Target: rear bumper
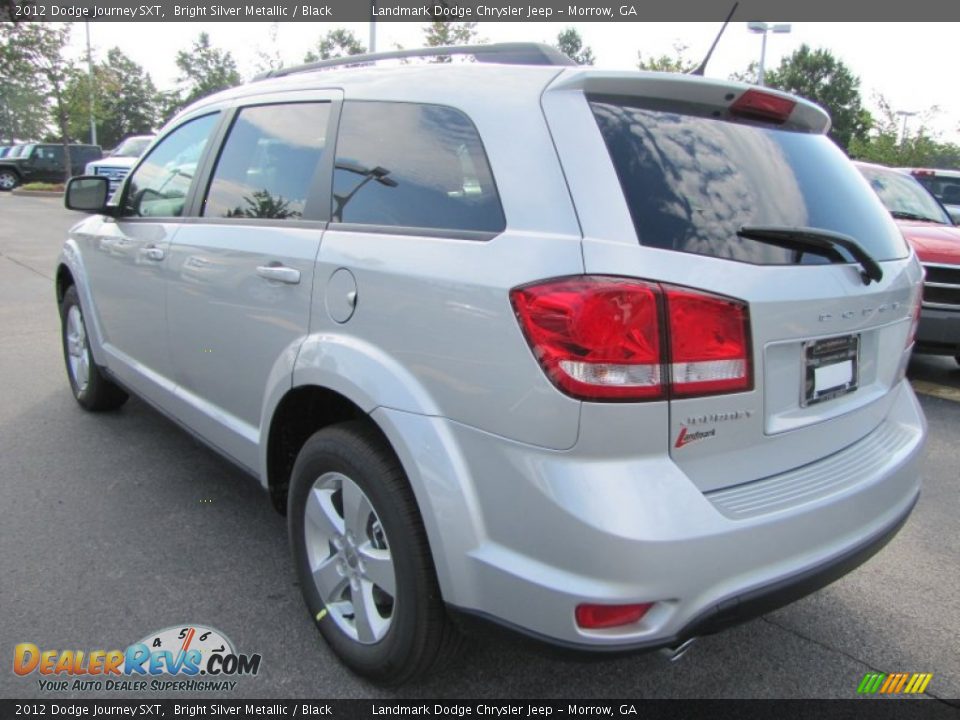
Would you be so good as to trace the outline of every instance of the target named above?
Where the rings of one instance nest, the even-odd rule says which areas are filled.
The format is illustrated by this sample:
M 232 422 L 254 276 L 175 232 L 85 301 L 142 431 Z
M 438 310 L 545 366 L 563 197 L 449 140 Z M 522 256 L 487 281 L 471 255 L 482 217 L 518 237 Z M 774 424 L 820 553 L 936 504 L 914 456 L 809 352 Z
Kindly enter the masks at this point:
M 579 445 L 568 451 L 550 451 L 523 445 L 438 418 L 402 417 L 394 411 L 377 411 L 409 474 L 422 509 L 445 602 L 453 607 L 559 646 L 600 651 L 620 651 L 674 645 L 692 636 L 713 632 L 782 605 L 826 585 L 865 561 L 896 533 L 915 505 L 920 489 L 919 465 L 926 424 L 909 384 L 900 383 L 884 423 L 852 446 L 795 471 L 721 491 L 704 493 L 665 455 L 618 457 Z M 581 603 L 625 604 L 655 602 L 643 620 L 628 626 L 587 631 L 575 625 L 574 610 Z M 417 444 L 401 446 L 408 430 Z
M 956 310 L 949 310 L 923 307 L 917 333 L 916 343 L 918 352 L 949 354 L 953 355 L 960 352 L 960 307 Z
M 910 505 L 893 524 L 837 556 L 765 586 L 754 588 L 721 600 L 693 619 L 675 635 L 637 643 L 612 646 L 566 642 L 537 634 L 482 612 L 452 606 L 448 608 L 468 624 L 478 621 L 493 624 L 541 643 L 576 651 L 606 651 L 615 653 L 648 650 L 678 646 L 691 638 L 713 634 L 776 610 L 823 588 L 857 568 L 876 554 L 894 538 L 909 518 L 919 496 L 915 495 Z

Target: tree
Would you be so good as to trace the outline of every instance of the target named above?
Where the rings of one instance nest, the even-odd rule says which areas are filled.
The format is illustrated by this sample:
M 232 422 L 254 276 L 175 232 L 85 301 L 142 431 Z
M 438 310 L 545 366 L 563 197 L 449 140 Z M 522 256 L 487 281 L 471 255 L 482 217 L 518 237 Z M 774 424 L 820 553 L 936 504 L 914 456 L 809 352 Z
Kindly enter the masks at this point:
M 111 48 L 103 62 L 95 64 L 93 74 L 98 142 L 104 147 L 113 147 L 128 135 L 151 134 L 160 123 L 159 95 L 150 75 L 138 64 L 117 48 Z M 72 79 L 67 88 L 66 93 L 70 119 L 69 124 L 71 136 L 77 138 L 85 137 L 89 127 L 89 75 L 81 74 Z
M 751 61 L 745 70 L 733 72 L 728 76 L 730 80 L 745 83 L 755 83 L 758 75 L 758 65 L 757 61 Z
M 265 48 L 258 46 L 256 52 L 257 59 L 254 65 L 256 73 L 260 73 L 282 69 L 285 64 L 282 58 L 277 40 L 279 28 L 279 23 L 275 22 L 270 24 L 268 32 L 269 46 Z
M 436 47 L 458 45 L 468 45 L 478 42 L 477 22 L 452 22 L 434 21 L 424 27 L 425 45 L 429 47 Z
M 638 51 L 638 60 L 637 67 L 641 70 L 652 71 L 686 73 L 696 69 L 700 63 L 687 59 L 685 53 L 689 46 L 679 43 L 674 43 L 674 56 L 663 54 L 658 57 L 654 57 L 644 60 L 642 52 Z
M 366 53 L 366 48 L 351 30 L 338 28 L 329 31 L 318 40 L 315 50 L 308 51 L 304 58 L 304 63 L 309 63 L 327 59 L 337 58 Z
M 175 62 L 182 75 L 177 80 L 182 86 L 174 96 L 168 96 L 168 102 L 173 101 L 165 110 L 170 114 L 202 98 L 225 89 L 239 85 L 242 81 L 235 62 L 231 53 L 211 46 L 209 35 L 203 31 L 189 50 L 178 51 Z
M 573 27 L 568 27 L 558 34 L 555 46 L 558 50 L 566 55 L 580 65 L 593 65 L 595 61 L 595 57 L 592 50 L 589 46 L 584 47 L 582 38 L 577 29 Z
M 804 43 L 790 56 L 782 60 L 778 68 L 767 73 L 766 80 L 767 85 L 799 95 L 821 105 L 830 113 L 832 120 L 830 136 L 845 151 L 854 138 L 864 140 L 872 122 L 870 114 L 863 107 L 860 92 L 860 79 L 855 75 L 827 49 L 813 50 Z
M 23 45 L 24 38 L 14 23 L 2 22 L 0 26 L 0 144 L 10 144 L 16 140 L 22 140 L 41 137 L 48 122 L 45 113 L 38 113 L 36 109 L 44 106 L 44 98 L 35 79 L 35 70 Z
M 69 114 L 65 93 L 67 85 L 80 73 L 73 61 L 65 56 L 64 51 L 69 39 L 70 25 L 35 22 L 14 24 L 3 23 L 0 27 L 3 33 L 0 48 L 0 58 L 3 69 L 0 74 L 5 80 L 0 86 L 11 91 L 10 97 L 21 102 L 39 100 L 40 102 L 26 108 L 43 120 L 43 127 L 47 127 L 47 121 L 52 121 L 57 130 L 57 136 L 64 145 L 64 158 L 66 173 L 71 173 Z M 30 133 L 35 137 L 40 133 Z
M 917 167 L 960 168 L 960 146 L 953 143 L 939 141 L 935 133 L 929 131 L 929 123 L 939 112 L 939 108 L 933 107 L 921 113 L 913 121 L 913 128 L 905 137 L 901 137 L 902 124 L 889 103 L 881 94 L 874 99 L 878 110 L 873 116 L 873 126 L 865 138 L 853 138 L 848 151 L 853 158 L 895 167 Z

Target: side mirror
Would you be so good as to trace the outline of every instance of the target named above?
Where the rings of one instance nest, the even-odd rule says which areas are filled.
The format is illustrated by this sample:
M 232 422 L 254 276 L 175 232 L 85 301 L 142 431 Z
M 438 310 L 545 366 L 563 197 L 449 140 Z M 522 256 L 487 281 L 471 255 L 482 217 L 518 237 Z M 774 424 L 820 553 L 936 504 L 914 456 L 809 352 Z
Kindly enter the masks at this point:
M 113 209 L 107 205 L 109 194 L 109 181 L 106 177 L 98 176 L 78 176 L 69 179 L 64 194 L 66 209 L 98 214 L 113 215 Z

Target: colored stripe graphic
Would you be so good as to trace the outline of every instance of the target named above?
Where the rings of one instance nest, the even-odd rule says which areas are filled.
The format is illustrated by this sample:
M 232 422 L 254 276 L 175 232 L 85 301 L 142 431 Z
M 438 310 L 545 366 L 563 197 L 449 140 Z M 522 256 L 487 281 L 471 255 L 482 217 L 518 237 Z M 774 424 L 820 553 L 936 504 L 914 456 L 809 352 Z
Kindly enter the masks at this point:
M 862 694 L 875 694 L 886 677 L 886 674 L 882 673 L 866 673 L 856 692 Z
M 902 693 L 909 694 L 920 694 L 924 692 L 932 679 L 932 673 L 866 673 L 857 688 L 857 694 L 898 694 Z

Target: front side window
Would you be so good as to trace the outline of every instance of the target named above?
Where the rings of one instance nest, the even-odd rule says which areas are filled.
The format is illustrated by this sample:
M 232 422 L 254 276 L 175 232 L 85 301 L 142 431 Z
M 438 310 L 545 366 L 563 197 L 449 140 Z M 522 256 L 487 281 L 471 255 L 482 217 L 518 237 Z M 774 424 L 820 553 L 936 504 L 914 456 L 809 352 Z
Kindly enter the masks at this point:
M 302 218 L 314 177 L 325 147 L 330 103 L 296 103 L 292 104 L 256 106 L 242 109 L 237 116 L 217 163 L 202 212 L 205 217 L 293 220 Z
M 407 103 L 347 101 L 344 105 L 340 124 L 334 179 L 332 219 L 337 222 L 385 226 L 490 232 L 501 232 L 505 226 L 504 216 L 487 158 L 475 127 L 462 112 L 448 107 Z
M 218 118 L 218 114 L 214 113 L 184 123 L 163 139 L 131 176 L 124 199 L 123 214 L 129 217 L 178 217 L 182 215 L 187 196 L 205 146 Z

